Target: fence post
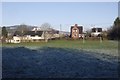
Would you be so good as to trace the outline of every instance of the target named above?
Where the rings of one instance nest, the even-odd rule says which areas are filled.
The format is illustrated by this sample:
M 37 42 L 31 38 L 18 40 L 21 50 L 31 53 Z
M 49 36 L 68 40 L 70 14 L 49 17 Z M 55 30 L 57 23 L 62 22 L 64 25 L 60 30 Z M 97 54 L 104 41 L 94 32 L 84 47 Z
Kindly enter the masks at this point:
M 83 35 L 83 43 L 85 43 L 84 34 Z
M 100 35 L 100 43 L 102 43 L 102 39 Z

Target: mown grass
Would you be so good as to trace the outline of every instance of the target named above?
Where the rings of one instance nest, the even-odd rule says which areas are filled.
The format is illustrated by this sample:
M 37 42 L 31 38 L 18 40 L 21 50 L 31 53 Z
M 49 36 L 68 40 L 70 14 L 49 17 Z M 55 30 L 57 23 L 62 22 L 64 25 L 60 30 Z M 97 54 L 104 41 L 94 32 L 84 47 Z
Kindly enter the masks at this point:
M 118 42 L 117 41 L 113 41 L 105 40 L 101 42 L 98 40 L 86 40 L 83 44 L 83 41 L 81 40 L 52 40 L 46 43 L 47 42 L 28 42 L 13 44 L 15 43 L 5 43 L 1 45 L 4 47 L 19 47 L 23 46 L 28 47 L 53 47 L 66 48 L 70 48 L 85 49 L 118 49 Z

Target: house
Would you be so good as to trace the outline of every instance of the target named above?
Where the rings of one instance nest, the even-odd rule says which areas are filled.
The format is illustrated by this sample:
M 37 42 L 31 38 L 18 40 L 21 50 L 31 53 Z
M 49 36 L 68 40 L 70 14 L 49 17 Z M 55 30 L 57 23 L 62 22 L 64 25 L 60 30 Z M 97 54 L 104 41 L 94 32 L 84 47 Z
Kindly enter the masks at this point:
M 21 32 L 17 31 L 14 33 L 13 38 L 14 39 L 7 41 L 13 43 L 27 42 L 38 42 L 39 41 L 52 39 L 59 38 L 59 31 L 52 29 L 54 30 L 48 31 L 36 30 L 28 31 L 23 34 Z
M 33 28 L 32 32 L 33 31 L 43 31 L 43 32 L 46 36 L 43 36 L 46 38 L 47 37 L 47 39 L 53 39 L 61 37 L 59 35 L 59 31 L 52 28 L 45 28 L 39 27 L 37 28 Z
M 20 43 L 22 38 L 21 36 L 22 36 L 20 32 L 19 31 L 15 31 L 15 33 L 13 35 L 13 39 L 10 39 L 6 42 L 11 43 Z
M 44 40 L 44 36 L 43 31 L 29 31 L 25 33 L 24 36 L 24 40 L 29 41 L 39 41 Z
M 13 40 L 9 40 L 9 42 L 14 43 L 20 43 L 21 41 L 21 37 L 17 36 L 15 36 L 14 35 Z
M 97 37 L 101 35 L 102 35 L 102 28 L 92 28 L 91 31 L 91 36 L 93 37 Z
M 44 40 L 43 31 L 28 31 L 25 33 L 21 35 L 22 34 L 18 31 L 16 31 L 13 36 L 13 39 L 8 41 L 8 42 L 13 43 L 27 42 L 31 42 L 43 40 L 43 38 Z
M 71 38 L 76 39 L 83 38 L 83 27 L 82 26 L 78 26 L 76 23 L 74 26 L 71 26 Z

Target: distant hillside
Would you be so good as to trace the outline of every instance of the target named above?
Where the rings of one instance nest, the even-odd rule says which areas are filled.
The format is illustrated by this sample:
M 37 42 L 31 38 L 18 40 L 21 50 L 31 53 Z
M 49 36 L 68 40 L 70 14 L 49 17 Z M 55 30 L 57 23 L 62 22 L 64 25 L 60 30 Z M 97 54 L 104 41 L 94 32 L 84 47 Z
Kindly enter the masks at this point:
M 36 28 L 38 28 L 38 30 L 43 30 L 45 29 L 41 27 L 28 25 L 23 24 L 21 25 L 17 25 L 9 26 L 5 26 L 8 32 L 8 33 L 13 34 L 14 34 L 14 33 L 17 29 L 19 27 L 27 27 L 27 29 L 31 31 L 32 30 Z M 59 31 L 60 35 L 61 34 L 67 35 L 65 34 L 70 35 L 70 32 L 64 31 L 60 31 L 52 28 L 50 28 L 46 30 L 50 30 L 51 32 L 51 30 L 55 31 Z
M 26 27 L 30 30 L 38 26 L 25 25 L 14 25 L 12 26 L 6 26 L 5 25 L 6 29 L 17 29 L 19 27 L 25 26 Z

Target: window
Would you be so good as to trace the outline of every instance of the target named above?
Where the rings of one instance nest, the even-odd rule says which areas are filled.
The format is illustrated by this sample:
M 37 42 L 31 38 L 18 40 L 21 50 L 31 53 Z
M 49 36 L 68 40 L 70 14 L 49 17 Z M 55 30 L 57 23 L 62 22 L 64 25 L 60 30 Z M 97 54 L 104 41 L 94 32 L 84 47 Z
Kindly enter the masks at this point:
M 19 42 L 19 40 L 15 40 L 18 42 Z
M 36 41 L 34 38 L 33 41 Z
M 78 34 L 73 35 L 76 37 L 77 35 Z
M 77 30 L 76 31 L 77 33 Z
M 31 37 L 35 37 L 35 35 L 31 35 Z
M 77 32 L 77 29 L 73 29 L 73 32 Z
M 94 28 L 93 27 L 92 32 L 96 32 L 96 28 Z
M 98 32 L 102 32 L 102 28 L 98 28 Z

